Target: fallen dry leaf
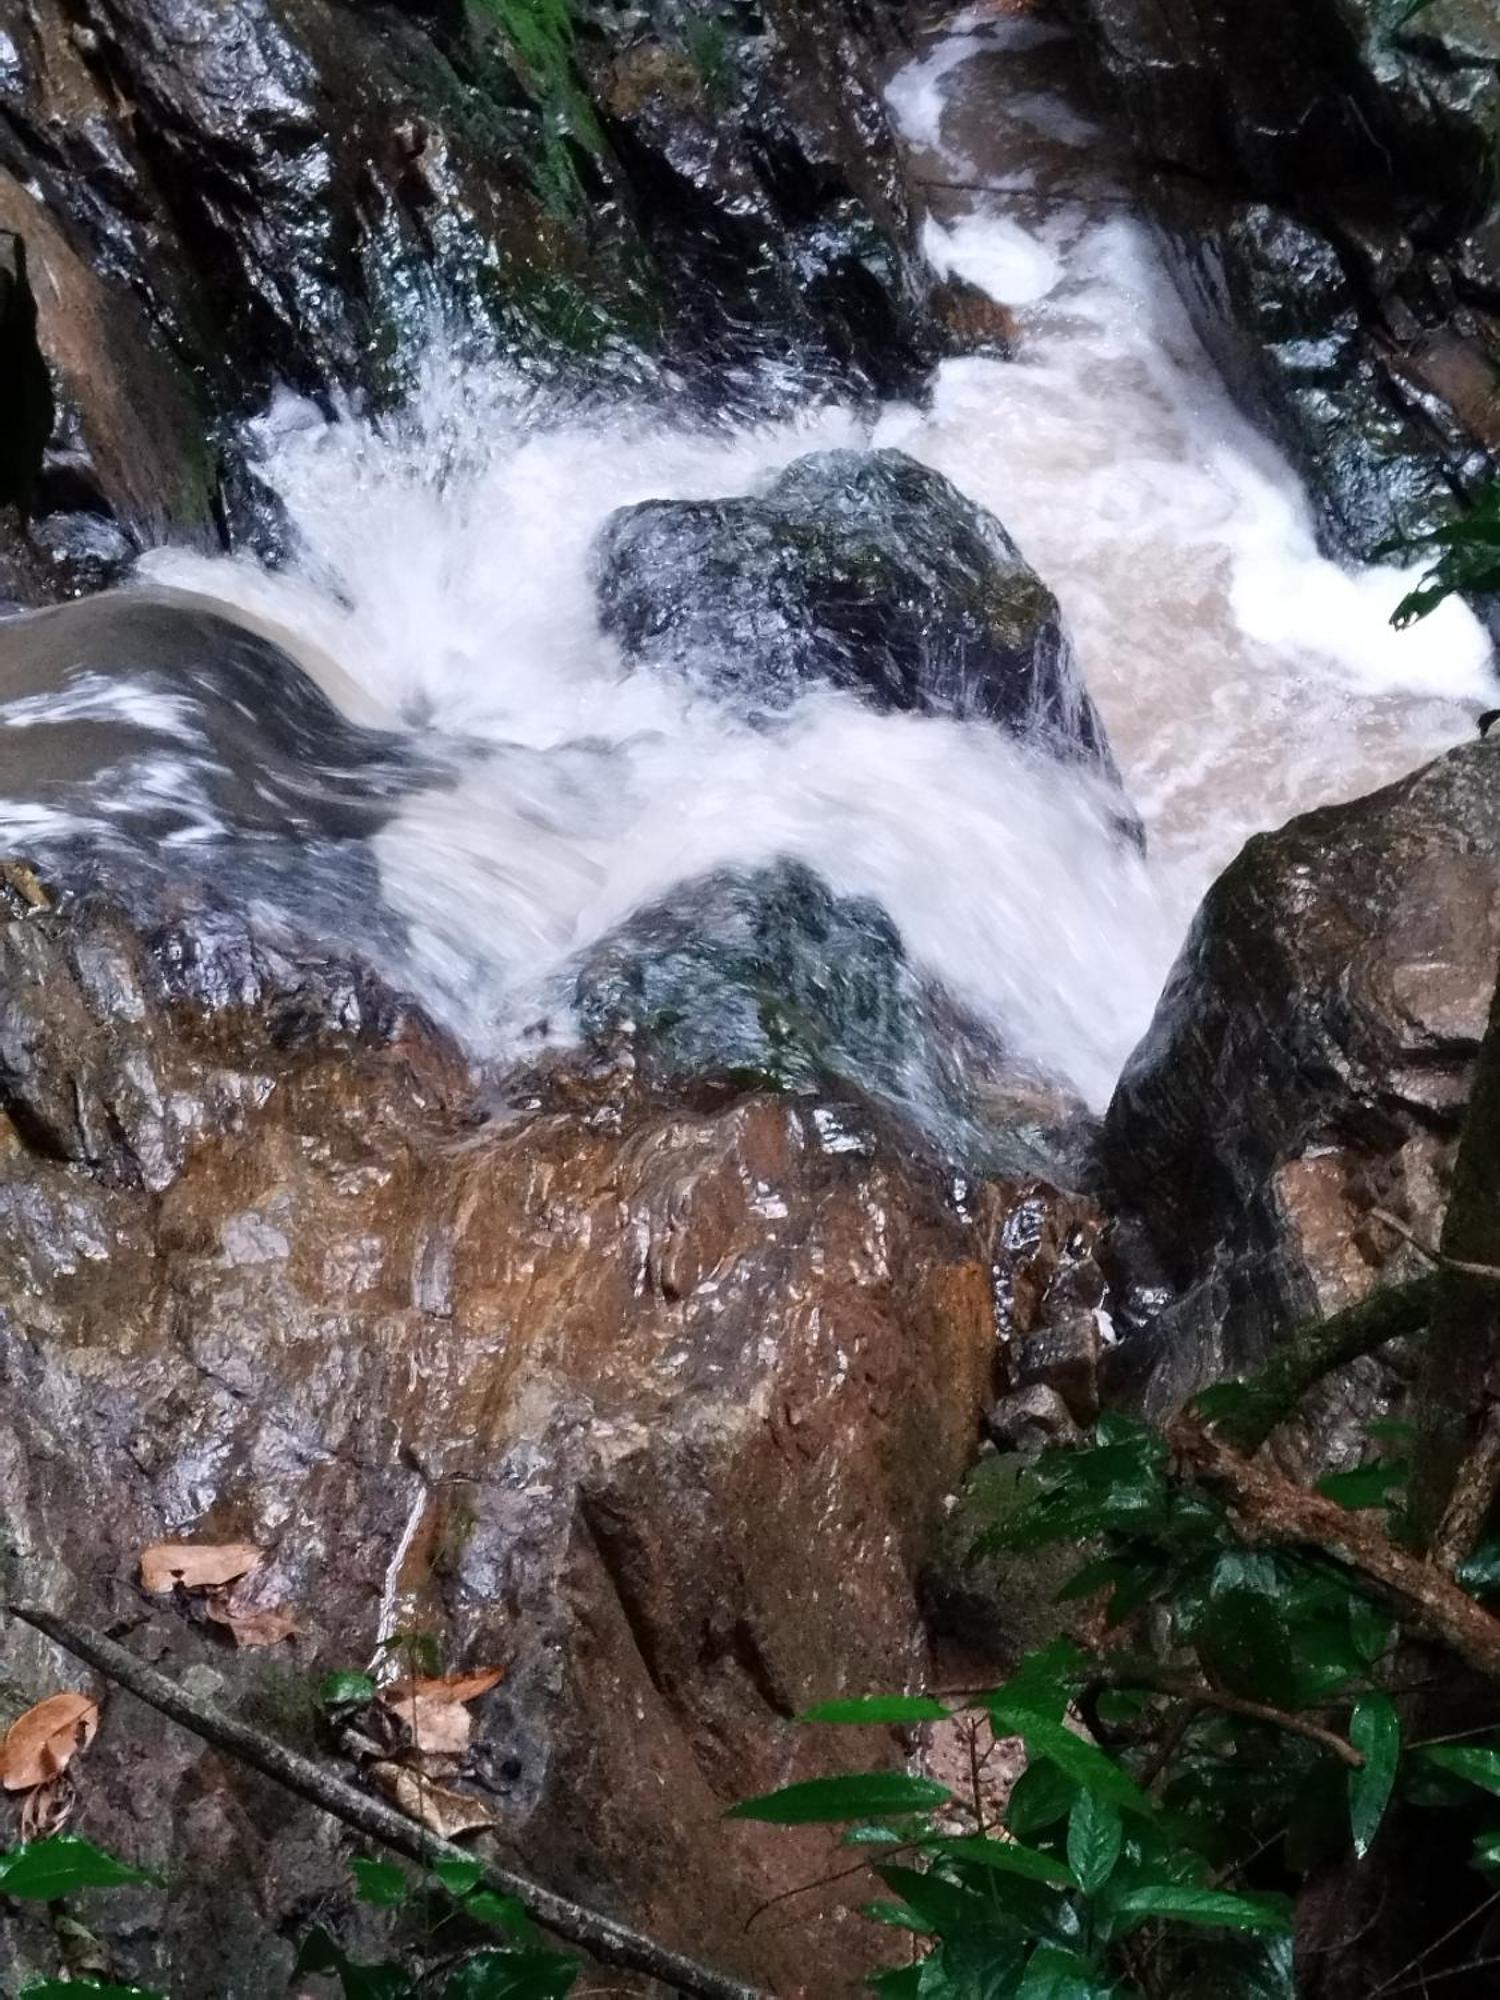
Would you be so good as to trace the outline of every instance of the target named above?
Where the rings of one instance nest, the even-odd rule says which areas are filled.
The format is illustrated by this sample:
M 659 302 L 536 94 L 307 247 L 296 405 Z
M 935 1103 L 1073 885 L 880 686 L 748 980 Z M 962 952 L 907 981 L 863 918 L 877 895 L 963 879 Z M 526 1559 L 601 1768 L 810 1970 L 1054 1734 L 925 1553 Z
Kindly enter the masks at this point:
M 494 1824 L 494 1815 L 478 1799 L 438 1786 L 407 1766 L 387 1761 L 369 1766 L 369 1777 L 397 1808 L 441 1837 L 450 1839 L 485 1830 Z
M 274 1646 L 293 1636 L 297 1630 L 294 1615 L 284 1606 L 237 1606 L 232 1597 L 227 1600 L 213 1595 L 206 1604 L 207 1617 L 229 1630 L 238 1648 L 261 1648 Z
M 78 1799 L 77 1788 L 71 1775 L 66 1772 L 27 1792 L 23 1802 L 20 1823 L 20 1837 L 23 1844 L 54 1836 L 62 1831 L 71 1818 Z
M 414 1695 L 398 1703 L 387 1700 L 387 1705 L 406 1730 L 413 1747 L 420 1752 L 457 1757 L 469 1748 L 474 1723 L 466 1709 L 455 1704 L 419 1695 Z
M 98 1727 L 99 1705 L 86 1695 L 64 1691 L 32 1707 L 12 1724 L 0 1746 L 0 1781 L 7 1791 L 23 1791 L 47 1784 L 62 1774 L 74 1754 L 89 1745 Z
M 395 1681 L 380 1691 L 380 1699 L 389 1705 L 407 1702 L 414 1697 L 436 1703 L 463 1704 L 477 1699 L 498 1684 L 504 1675 L 504 1668 L 490 1667 L 432 1677 L 414 1677 Z
M 168 1594 L 179 1584 L 187 1590 L 213 1589 L 233 1582 L 260 1564 L 263 1552 L 250 1544 L 193 1544 L 165 1542 L 146 1548 L 139 1559 L 142 1588 L 150 1595 Z

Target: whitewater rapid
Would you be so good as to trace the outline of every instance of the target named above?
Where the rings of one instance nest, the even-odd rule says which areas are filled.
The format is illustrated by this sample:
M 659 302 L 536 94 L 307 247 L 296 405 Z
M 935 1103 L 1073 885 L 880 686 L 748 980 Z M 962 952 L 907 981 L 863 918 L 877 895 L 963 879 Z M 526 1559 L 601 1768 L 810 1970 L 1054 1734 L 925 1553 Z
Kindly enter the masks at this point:
M 159 550 L 141 564 L 146 579 L 200 592 L 276 625 L 349 677 L 366 718 L 445 746 L 457 775 L 406 800 L 375 840 L 382 891 L 409 923 L 422 996 L 482 1045 L 498 1048 L 545 1007 L 578 952 L 676 885 L 720 867 L 793 856 L 891 913 L 914 960 L 1028 1061 L 1099 1105 L 1145 1026 L 1196 899 L 1251 831 L 1389 779 L 1472 732 L 1475 709 L 1493 699 L 1488 641 L 1458 604 L 1400 635 L 1388 620 L 1410 579 L 1396 568 L 1350 575 L 1318 555 L 1307 504 L 1288 465 L 1236 413 L 1192 334 L 1144 225 L 1130 213 L 1099 134 L 1051 75 L 1057 31 L 1021 18 L 971 22 L 922 53 L 891 84 L 891 104 L 933 199 L 922 242 L 933 265 L 977 283 L 1017 313 L 1016 358 L 949 360 L 927 408 L 810 409 L 798 420 L 734 432 L 686 430 L 633 410 L 574 419 L 538 406 L 524 386 L 435 349 L 419 392 L 399 418 L 328 417 L 284 397 L 256 427 L 261 472 L 285 505 L 293 553 L 284 568 Z M 668 680 L 627 670 L 600 630 L 590 570 L 592 542 L 612 509 L 643 499 L 745 494 L 809 450 L 898 445 L 994 510 L 1059 599 L 1149 841 L 1146 858 L 1122 843 L 1098 789 L 975 722 L 877 714 L 838 694 L 813 694 L 773 730 Z

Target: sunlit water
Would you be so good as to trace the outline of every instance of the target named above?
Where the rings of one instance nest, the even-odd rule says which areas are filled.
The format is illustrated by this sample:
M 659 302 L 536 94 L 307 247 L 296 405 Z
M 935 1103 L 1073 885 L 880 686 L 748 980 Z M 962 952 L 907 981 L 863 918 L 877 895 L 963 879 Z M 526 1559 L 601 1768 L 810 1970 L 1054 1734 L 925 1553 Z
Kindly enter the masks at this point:
M 535 1014 L 577 952 L 677 884 L 724 865 L 792 856 L 886 906 L 916 961 L 1030 1062 L 1100 1103 L 1145 1024 L 1196 897 L 1251 830 L 1389 778 L 1472 731 L 1475 705 L 1491 698 L 1487 642 L 1459 606 L 1400 636 L 1387 623 L 1405 581 L 1393 570 L 1349 576 L 1317 555 L 1308 511 L 1289 468 L 1237 417 L 1195 342 L 1142 224 L 1123 207 L 1098 135 L 1053 78 L 1054 30 L 1009 15 L 948 36 L 896 77 L 890 98 L 933 196 L 926 254 L 1016 308 L 1022 329 L 1017 358 L 946 363 L 929 409 L 811 410 L 802 422 L 728 435 L 689 434 L 635 413 L 569 422 L 438 354 L 422 392 L 400 422 L 332 421 L 286 400 L 259 427 L 265 472 L 286 505 L 298 547 L 285 570 L 158 551 L 144 571 L 268 618 L 349 676 L 360 711 L 442 745 L 461 775 L 411 797 L 376 840 L 383 891 L 414 929 L 416 962 L 405 975 L 480 1044 L 494 1050 Z M 812 696 L 773 730 L 623 663 L 600 631 L 590 572 L 591 544 L 612 509 L 643 498 L 744 494 L 804 452 L 833 445 L 895 445 L 933 464 L 999 516 L 1060 599 L 1150 841 L 1147 861 L 1122 842 L 1089 781 L 975 723 L 876 714 L 839 695 Z M 982 181 L 1009 191 L 981 196 L 941 183 Z M 984 131 L 982 160 L 964 134 Z

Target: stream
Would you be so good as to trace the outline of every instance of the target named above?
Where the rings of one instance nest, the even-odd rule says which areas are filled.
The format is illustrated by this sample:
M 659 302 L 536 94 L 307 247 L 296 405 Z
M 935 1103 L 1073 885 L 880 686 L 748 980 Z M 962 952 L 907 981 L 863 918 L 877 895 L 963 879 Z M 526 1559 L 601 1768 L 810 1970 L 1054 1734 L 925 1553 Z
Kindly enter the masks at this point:
M 399 420 L 328 414 L 285 396 L 255 426 L 262 473 L 286 509 L 291 553 L 282 567 L 160 549 L 139 566 L 146 587 L 190 592 L 280 635 L 357 723 L 389 729 L 409 772 L 368 837 L 383 899 L 403 922 L 396 942 L 369 925 L 368 948 L 489 1059 L 504 1059 L 540 1021 L 565 1038 L 567 974 L 581 952 L 684 881 L 787 856 L 885 908 L 917 967 L 1026 1064 L 1099 1107 L 1146 1023 L 1198 897 L 1249 834 L 1311 806 L 1359 794 L 1470 734 L 1493 689 L 1486 635 L 1460 604 L 1401 634 L 1388 621 L 1410 578 L 1395 567 L 1350 574 L 1318 554 L 1309 510 L 1291 469 L 1236 411 L 1192 332 L 1108 141 L 1082 110 L 1071 43 L 1052 25 L 1011 12 L 963 18 L 891 79 L 890 97 L 925 204 L 925 255 L 1016 312 L 1016 356 L 945 361 L 928 408 L 811 405 L 795 420 L 733 430 L 679 428 L 655 410 L 569 411 L 435 338 L 420 390 Z M 672 679 L 626 669 L 599 626 L 590 552 L 608 514 L 642 498 L 742 495 L 811 450 L 894 446 L 937 469 L 997 515 L 1058 599 L 1146 836 L 1144 854 L 1125 840 L 1099 782 L 978 721 L 873 712 L 842 693 L 809 694 L 774 725 Z M 234 827 L 196 771 L 206 755 L 189 710 L 166 715 L 174 756 L 105 773 L 87 810 L 11 798 L 0 809 L 7 837 L 43 847 L 52 832 L 123 840 L 133 798 L 202 798 L 153 847 L 154 866 L 202 865 Z M 91 699 L 95 722 L 134 723 L 157 697 L 126 677 Z M 318 907 L 323 923 L 363 924 L 356 883 Z M 275 920 L 276 882 L 257 891 Z

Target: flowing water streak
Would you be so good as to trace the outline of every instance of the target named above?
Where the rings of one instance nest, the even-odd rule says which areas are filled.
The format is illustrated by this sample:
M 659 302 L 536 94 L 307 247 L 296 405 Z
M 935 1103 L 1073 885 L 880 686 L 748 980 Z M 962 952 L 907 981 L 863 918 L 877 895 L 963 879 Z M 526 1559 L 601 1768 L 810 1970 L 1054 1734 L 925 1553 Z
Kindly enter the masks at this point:
M 1293 475 L 1234 413 L 1192 337 L 1142 227 L 1111 199 L 1067 193 L 1057 161 L 1091 157 L 1092 130 L 1046 78 L 1056 32 L 1023 18 L 949 37 L 895 81 L 892 104 L 934 180 L 986 180 L 1020 192 L 971 204 L 935 196 L 928 253 L 1022 310 L 1021 357 L 947 363 L 931 410 L 890 409 L 872 424 L 837 408 L 740 434 L 693 434 L 634 413 L 572 422 L 535 409 L 517 386 L 435 355 L 423 391 L 400 422 L 334 421 L 286 400 L 261 426 L 266 472 L 287 506 L 300 552 L 287 571 L 162 553 L 147 571 L 271 619 L 336 662 L 391 719 L 455 756 L 462 776 L 411 800 L 377 840 L 384 891 L 414 926 L 424 993 L 491 1047 L 543 1006 L 571 956 L 676 884 L 718 867 L 788 855 L 885 904 L 917 960 L 1028 1058 L 1100 1102 L 1148 1017 L 1192 902 L 1248 830 L 1391 775 L 1466 732 L 1488 685 L 1480 631 L 1460 608 L 1401 638 L 1385 622 L 1403 583 L 1395 572 L 1350 578 L 1319 557 Z M 588 552 L 610 510 L 642 498 L 741 494 L 808 450 L 871 441 L 912 450 L 994 509 L 1061 597 L 1158 857 L 1148 866 L 1117 842 L 1099 798 L 980 724 L 873 714 L 841 696 L 813 696 L 775 732 L 622 663 L 598 630 Z M 989 152 L 978 162 L 960 136 L 981 85 Z

